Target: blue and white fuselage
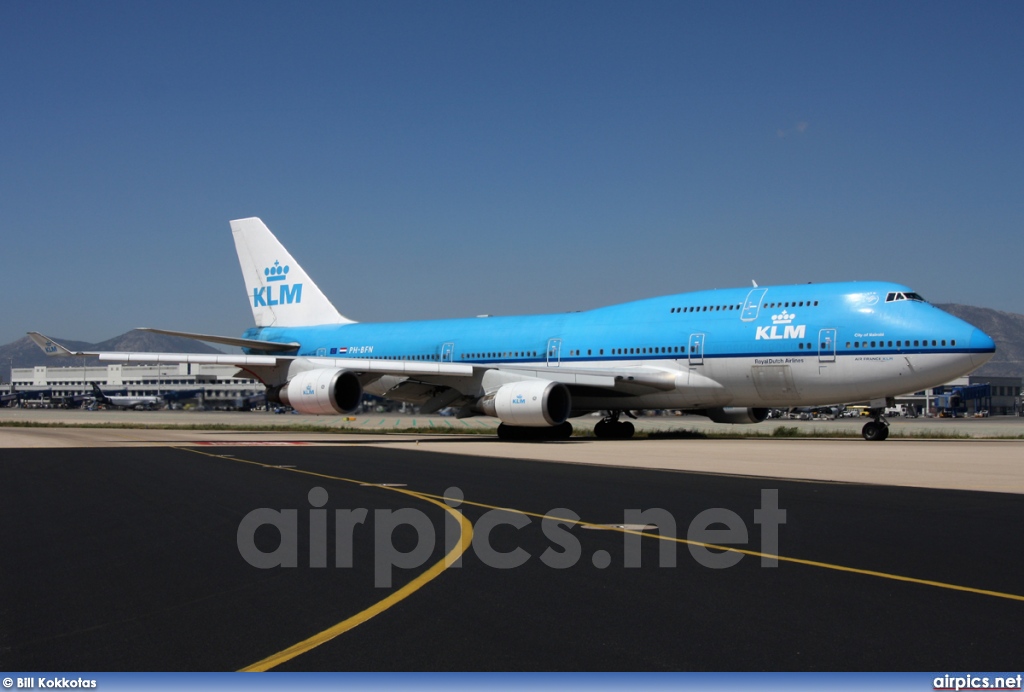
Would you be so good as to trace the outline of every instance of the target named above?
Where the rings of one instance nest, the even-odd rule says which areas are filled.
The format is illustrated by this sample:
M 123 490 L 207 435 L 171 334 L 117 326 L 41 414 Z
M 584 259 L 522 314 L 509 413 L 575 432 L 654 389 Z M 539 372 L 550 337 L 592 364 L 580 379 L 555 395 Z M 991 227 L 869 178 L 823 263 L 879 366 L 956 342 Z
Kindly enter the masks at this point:
M 469 364 L 483 369 L 540 371 L 559 381 L 572 380 L 559 372 L 620 373 L 635 369 L 664 372 L 673 381 L 671 389 L 617 394 L 613 391 L 573 393 L 574 411 L 653 408 L 778 407 L 820 405 L 876 399 L 914 391 L 948 381 L 986 362 L 994 352 L 994 341 L 977 328 L 925 302 L 904 285 L 876 282 L 850 282 L 706 291 L 653 298 L 576 313 L 389 323 L 366 323 L 289 328 L 253 328 L 244 336 L 255 340 L 302 344 L 293 355 L 334 360 L 340 368 L 348 361 L 378 360 Z
M 694 410 L 724 422 L 757 422 L 772 408 L 870 402 L 877 415 L 863 430 L 867 439 L 885 439 L 888 431 L 880 414 L 887 398 L 941 384 L 975 369 L 994 355 L 994 341 L 977 328 L 929 304 L 905 285 L 879 282 L 854 282 L 725 289 L 665 296 L 573 313 L 386 323 L 356 323 L 342 316 L 259 218 L 232 221 L 233 234 L 256 326 L 239 338 L 160 331 L 243 347 L 244 356 L 216 356 L 217 362 L 231 362 L 266 383 L 269 397 L 312 415 L 354 411 L 365 392 L 418 405 L 426 412 L 454 406 L 461 416 L 484 414 L 499 417 L 507 438 L 542 429 L 572 432 L 566 418 L 594 411 L 608 412 L 596 430 L 600 437 L 629 436 L 618 414 L 643 409 Z M 199 362 L 195 356 L 164 354 L 166 360 Z M 102 354 L 108 360 L 130 360 L 130 354 Z M 39 336 L 41 347 L 53 344 Z

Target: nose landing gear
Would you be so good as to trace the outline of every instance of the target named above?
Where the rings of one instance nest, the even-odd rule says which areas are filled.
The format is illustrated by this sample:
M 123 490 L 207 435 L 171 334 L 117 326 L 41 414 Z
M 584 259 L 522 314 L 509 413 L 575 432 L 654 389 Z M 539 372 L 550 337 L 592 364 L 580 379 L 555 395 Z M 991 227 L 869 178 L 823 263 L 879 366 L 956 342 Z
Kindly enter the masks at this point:
M 862 434 L 865 440 L 870 441 L 883 441 L 889 437 L 889 424 L 884 417 L 884 409 L 878 408 L 870 409 L 870 414 L 873 419 L 864 425 L 862 429 Z

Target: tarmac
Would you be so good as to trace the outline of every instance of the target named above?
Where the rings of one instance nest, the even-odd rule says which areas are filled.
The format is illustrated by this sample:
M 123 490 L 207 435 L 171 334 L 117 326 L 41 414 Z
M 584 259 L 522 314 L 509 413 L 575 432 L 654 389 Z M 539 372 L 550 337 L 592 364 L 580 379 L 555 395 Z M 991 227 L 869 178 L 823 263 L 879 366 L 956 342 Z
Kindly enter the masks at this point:
M 499 420 L 484 416 L 462 419 L 448 416 L 387 413 L 362 413 L 346 416 L 310 416 L 294 414 L 276 414 L 260 410 L 248 412 L 164 410 L 159 411 L 0 408 L 0 424 L 6 421 L 16 422 L 65 423 L 71 425 L 109 424 L 113 423 L 165 425 L 244 426 L 284 428 L 293 427 L 321 427 L 327 430 L 343 430 L 385 432 L 413 429 L 444 432 L 488 432 L 496 430 Z M 769 419 L 759 424 L 737 425 L 714 423 L 700 415 L 651 415 L 631 420 L 639 431 L 667 433 L 684 431 L 717 434 L 770 433 L 780 426 L 798 428 L 802 434 L 817 435 L 844 434 L 856 436 L 868 418 L 817 419 L 808 421 L 793 419 Z M 1024 417 L 1003 416 L 982 418 L 888 418 L 892 436 L 904 435 L 946 437 L 958 435 L 980 438 L 1024 437 Z M 574 429 L 581 431 L 592 430 L 601 416 L 590 415 L 571 419 Z
M 893 419 L 891 437 L 885 442 L 869 443 L 859 438 L 758 437 L 734 439 L 637 439 L 621 441 L 574 438 L 565 442 L 531 443 L 501 442 L 492 433 L 498 422 L 490 418 L 456 419 L 439 416 L 408 416 L 380 414 L 346 417 L 317 417 L 256 412 L 108 411 L 0 409 L 0 423 L 113 426 L 147 425 L 176 426 L 172 428 L 65 427 L 61 428 L 0 427 L 0 448 L 61 447 L 111 447 L 180 444 L 266 444 L 288 442 L 325 445 L 360 444 L 478 456 L 778 478 L 1014 493 L 1024 492 L 1024 419 L 1015 417 L 976 419 Z M 794 427 L 809 435 L 844 432 L 855 436 L 863 421 L 855 418 L 830 421 L 770 420 L 758 425 L 740 426 L 710 423 L 700 417 L 639 417 L 638 429 L 666 433 L 771 432 L 779 426 Z M 592 425 L 598 418 L 589 417 L 572 421 L 577 429 Z M 215 426 L 252 427 L 252 431 L 207 429 Z M 323 428 L 323 432 L 293 431 L 296 426 Z M 955 435 L 970 435 L 968 439 L 948 439 Z M 462 429 L 475 434 L 457 435 Z M 416 432 L 395 432 L 416 428 Z
M 1019 662 L 1024 526 L 1024 440 L 891 438 L 883 443 L 851 438 L 646 439 L 511 443 L 491 435 L 337 431 L 337 420 L 263 414 L 7 411 L 0 418 L 28 425 L 64 421 L 117 427 L 0 427 L 0 522 L 6 566 L 0 578 L 0 665 L 7 670 L 547 671 L 798 670 L 1012 670 Z M 252 557 L 274 557 L 289 534 L 296 564 L 258 565 Z M 957 426 L 987 425 L 1012 435 L 1018 420 L 960 421 Z M 451 419 L 417 417 L 417 428 L 448 426 Z M 296 513 L 295 533 L 267 521 Z M 249 422 L 256 430 L 208 429 Z M 178 422 L 168 430 L 128 426 Z M 291 428 L 320 420 L 324 431 Z M 421 517 L 415 531 L 396 520 Z M 396 417 L 385 430 L 408 428 Z

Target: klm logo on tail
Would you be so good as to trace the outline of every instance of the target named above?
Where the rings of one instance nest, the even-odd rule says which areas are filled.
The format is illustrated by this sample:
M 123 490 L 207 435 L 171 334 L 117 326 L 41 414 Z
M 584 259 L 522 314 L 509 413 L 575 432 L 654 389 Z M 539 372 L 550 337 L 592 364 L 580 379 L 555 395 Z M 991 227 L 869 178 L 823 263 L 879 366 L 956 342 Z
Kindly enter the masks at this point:
M 286 283 L 290 267 L 280 265 L 279 261 L 275 261 L 274 266 L 263 269 L 266 280 L 270 285 L 253 289 L 253 307 L 266 307 L 290 304 L 297 304 L 301 302 L 302 283 L 290 284 Z

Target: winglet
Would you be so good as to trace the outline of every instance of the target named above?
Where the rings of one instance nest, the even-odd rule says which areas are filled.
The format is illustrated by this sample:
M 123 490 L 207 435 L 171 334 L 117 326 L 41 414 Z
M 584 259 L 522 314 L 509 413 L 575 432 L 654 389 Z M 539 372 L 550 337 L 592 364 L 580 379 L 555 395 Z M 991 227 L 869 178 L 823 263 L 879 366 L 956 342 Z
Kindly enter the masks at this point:
M 49 338 L 38 332 L 28 332 L 28 335 L 32 340 L 47 356 L 54 357 L 69 357 L 91 355 L 83 352 L 73 352 Z

